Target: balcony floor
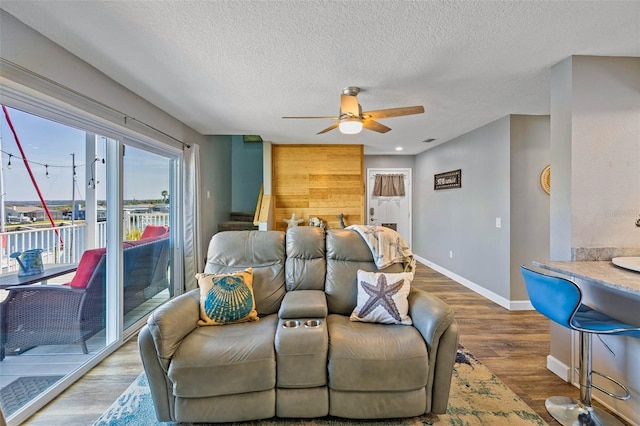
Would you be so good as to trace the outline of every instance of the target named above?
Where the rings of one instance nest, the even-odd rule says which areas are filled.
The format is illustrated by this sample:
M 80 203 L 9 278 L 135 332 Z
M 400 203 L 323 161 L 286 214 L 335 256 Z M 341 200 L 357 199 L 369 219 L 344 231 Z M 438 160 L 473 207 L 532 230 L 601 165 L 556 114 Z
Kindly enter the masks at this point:
M 22 377 L 56 376 L 58 377 L 67 375 L 88 361 L 105 347 L 105 332 L 101 331 L 87 341 L 88 354 L 83 354 L 81 345 L 77 344 L 65 345 L 46 345 L 34 347 L 16 355 L 8 354 L 3 361 L 0 361 L 0 390 Z M 126 315 L 124 319 L 125 329 L 169 299 L 169 292 L 165 289 Z M 69 282 L 73 274 L 51 279 L 47 285 L 58 285 Z M 0 303 L 6 296 L 6 291 L 0 290 Z

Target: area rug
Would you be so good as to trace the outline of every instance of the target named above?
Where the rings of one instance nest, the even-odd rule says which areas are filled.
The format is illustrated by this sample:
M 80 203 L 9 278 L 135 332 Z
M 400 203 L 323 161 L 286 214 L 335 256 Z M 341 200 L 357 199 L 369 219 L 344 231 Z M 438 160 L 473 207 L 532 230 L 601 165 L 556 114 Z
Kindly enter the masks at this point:
M 37 396 L 63 377 L 62 375 L 55 375 L 53 376 L 28 376 L 20 377 L 8 384 L 0 390 L 0 405 L 4 413 L 5 417 L 8 417 L 32 400 Z
M 329 417 L 311 420 L 283 419 L 272 419 L 250 422 L 234 423 L 243 426 L 262 425 L 307 426 L 343 426 L 361 424 L 376 426 L 399 425 L 415 426 L 436 425 L 468 426 L 502 425 L 517 426 L 546 425 L 545 421 L 539 416 L 469 352 L 461 346 L 458 351 L 447 413 L 438 415 L 431 414 L 413 418 L 372 421 L 358 421 Z M 94 426 L 121 426 L 125 425 L 138 426 L 188 426 L 184 423 L 157 422 L 146 377 L 143 373 L 94 424 Z

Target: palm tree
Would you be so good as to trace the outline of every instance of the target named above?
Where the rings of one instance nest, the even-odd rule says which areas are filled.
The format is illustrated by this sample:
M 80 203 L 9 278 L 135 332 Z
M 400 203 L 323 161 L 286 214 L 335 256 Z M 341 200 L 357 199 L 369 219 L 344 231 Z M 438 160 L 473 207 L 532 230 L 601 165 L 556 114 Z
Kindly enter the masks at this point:
M 163 190 L 161 193 L 163 200 L 164 203 L 168 203 L 169 192 L 167 190 Z

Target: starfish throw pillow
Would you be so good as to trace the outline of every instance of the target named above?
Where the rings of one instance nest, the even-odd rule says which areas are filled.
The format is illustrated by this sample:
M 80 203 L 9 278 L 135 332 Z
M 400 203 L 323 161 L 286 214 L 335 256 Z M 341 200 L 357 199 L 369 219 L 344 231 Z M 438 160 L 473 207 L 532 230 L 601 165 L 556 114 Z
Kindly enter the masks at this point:
M 388 324 L 398 324 L 411 325 L 412 321 L 408 314 L 408 296 L 410 289 L 410 284 L 413 278 L 413 273 L 406 272 L 400 273 L 380 273 L 357 270 L 357 305 L 350 317 L 350 321 L 370 322 Z
M 200 291 L 200 319 L 197 325 L 220 325 L 258 320 L 258 315 L 255 306 L 255 299 L 252 286 L 253 276 L 252 267 L 242 271 L 224 274 L 208 274 L 200 273 L 196 275 Z

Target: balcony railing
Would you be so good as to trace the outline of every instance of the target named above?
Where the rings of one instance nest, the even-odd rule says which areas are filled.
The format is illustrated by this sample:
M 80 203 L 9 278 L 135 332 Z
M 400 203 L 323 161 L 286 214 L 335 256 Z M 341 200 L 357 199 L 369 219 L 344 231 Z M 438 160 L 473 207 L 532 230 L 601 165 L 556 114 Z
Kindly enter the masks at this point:
M 9 257 L 11 253 L 39 248 L 43 250 L 42 255 L 43 263 L 47 264 L 60 263 L 77 263 L 86 249 L 85 245 L 86 239 L 86 225 L 83 221 L 74 225 L 68 224 L 55 228 L 35 228 L 24 230 L 0 233 L 0 273 L 5 273 L 17 271 L 19 266 L 15 259 Z M 134 229 L 142 232 L 147 225 L 169 225 L 169 213 L 130 213 L 123 218 L 123 238 L 133 234 Z M 97 222 L 96 247 L 106 247 L 106 222 Z

